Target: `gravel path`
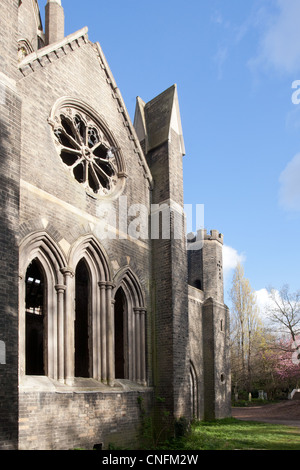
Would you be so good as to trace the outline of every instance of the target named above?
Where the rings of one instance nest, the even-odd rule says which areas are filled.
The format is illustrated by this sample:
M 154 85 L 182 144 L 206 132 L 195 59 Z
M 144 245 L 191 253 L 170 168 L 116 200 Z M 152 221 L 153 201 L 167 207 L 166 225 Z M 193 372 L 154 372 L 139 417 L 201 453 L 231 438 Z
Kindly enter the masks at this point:
M 268 405 L 245 407 L 240 407 L 242 408 L 234 407 L 232 409 L 232 417 L 243 420 L 258 421 L 272 423 L 277 424 L 281 424 L 300 427 L 300 400 L 290 400 Z

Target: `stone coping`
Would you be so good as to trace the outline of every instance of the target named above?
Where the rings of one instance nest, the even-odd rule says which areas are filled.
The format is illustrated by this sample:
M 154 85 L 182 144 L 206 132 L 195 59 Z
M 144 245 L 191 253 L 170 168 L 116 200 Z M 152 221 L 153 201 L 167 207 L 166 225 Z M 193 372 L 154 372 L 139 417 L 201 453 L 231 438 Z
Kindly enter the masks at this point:
M 28 68 L 28 66 L 32 68 L 32 71 L 34 71 L 33 64 L 38 63 L 40 67 L 44 67 L 47 63 L 51 63 L 53 59 L 53 54 L 55 54 L 56 58 L 60 58 L 59 57 L 58 51 L 63 51 L 62 55 L 66 55 L 68 51 L 72 51 L 75 47 L 76 48 L 80 47 L 79 39 L 83 38 L 85 43 L 88 41 L 87 37 L 88 29 L 89 28 L 85 27 L 80 30 L 67 36 L 62 40 L 44 47 L 27 55 L 19 64 L 19 69 L 22 71 L 23 75 Z M 48 62 L 43 62 L 45 57 L 47 56 Z
M 19 391 L 26 393 L 32 392 L 36 393 L 41 392 L 68 393 L 111 393 L 134 392 L 134 391 L 143 392 L 152 390 L 152 388 L 126 379 L 116 379 L 114 385 L 110 386 L 103 383 L 92 378 L 74 378 L 72 384 L 62 383 L 51 379 L 45 376 L 24 376 L 20 378 L 19 387 Z

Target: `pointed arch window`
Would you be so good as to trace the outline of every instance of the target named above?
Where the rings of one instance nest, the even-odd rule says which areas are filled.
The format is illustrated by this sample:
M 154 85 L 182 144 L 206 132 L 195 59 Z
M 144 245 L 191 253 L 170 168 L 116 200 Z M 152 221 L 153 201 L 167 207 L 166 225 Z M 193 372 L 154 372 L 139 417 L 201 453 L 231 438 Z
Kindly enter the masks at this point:
M 125 270 L 121 270 L 116 277 L 116 286 L 114 292 L 114 326 L 115 336 L 114 340 L 115 344 L 114 350 L 115 358 L 115 378 L 120 379 L 125 378 L 145 385 L 147 381 L 146 378 L 146 311 L 144 304 L 141 288 L 136 277 L 130 269 Z
M 114 342 L 115 346 L 114 350 L 115 354 L 115 379 L 121 379 L 128 378 L 128 359 L 127 354 L 128 350 L 127 331 L 127 304 L 125 295 L 121 286 L 117 292 L 115 296 L 114 323 L 115 329 Z
M 200 418 L 199 411 L 199 399 L 198 384 L 198 380 L 196 371 L 194 366 L 192 362 L 190 362 L 190 382 L 191 402 L 191 414 L 193 418 L 198 419 Z
M 25 298 L 26 311 L 26 375 L 45 375 L 45 301 L 45 278 L 41 264 L 36 258 L 30 264 L 26 273 L 26 300 Z
M 75 323 L 74 327 L 75 341 L 75 377 L 91 377 L 91 354 L 92 348 L 91 337 L 91 330 L 92 326 L 91 323 L 90 300 L 90 276 L 86 262 L 82 259 L 78 264 L 75 273 Z
M 115 379 L 126 379 L 146 385 L 146 313 L 142 292 L 137 278 L 130 269 L 120 271 L 113 282 L 108 258 L 97 240 L 91 236 L 84 236 L 75 243 L 70 251 L 68 261 L 63 255 L 56 243 L 45 232 L 38 232 L 25 238 L 20 247 L 20 317 L 20 355 L 19 368 L 21 376 L 32 375 L 45 375 L 51 379 L 73 385 L 76 378 L 82 377 L 95 379 L 105 384 L 113 385 Z
M 66 263 L 61 252 L 53 240 L 43 232 L 36 232 L 25 237 L 20 246 L 20 260 L 19 264 L 20 272 L 19 299 L 20 297 L 19 324 L 20 333 L 19 340 L 20 357 L 19 362 L 20 376 L 33 375 L 45 375 L 52 379 L 64 379 L 64 332 L 63 328 L 64 314 L 64 298 L 65 286 L 61 270 Z

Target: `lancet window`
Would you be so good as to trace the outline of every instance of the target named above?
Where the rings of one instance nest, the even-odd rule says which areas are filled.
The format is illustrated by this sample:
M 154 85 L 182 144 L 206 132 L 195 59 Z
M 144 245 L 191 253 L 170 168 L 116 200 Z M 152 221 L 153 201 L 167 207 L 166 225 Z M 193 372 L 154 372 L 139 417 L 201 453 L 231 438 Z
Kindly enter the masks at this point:
M 97 240 L 89 236 L 81 238 L 70 251 L 70 258 L 66 260 L 53 240 L 47 234 L 39 233 L 25 239 L 21 247 L 20 299 L 25 299 L 20 304 L 20 375 L 44 375 L 50 378 L 70 385 L 75 384 L 77 378 L 92 378 L 112 386 L 116 380 L 128 379 L 146 385 L 145 309 L 140 287 L 136 278 L 130 270 L 121 271 L 113 281 L 108 260 Z

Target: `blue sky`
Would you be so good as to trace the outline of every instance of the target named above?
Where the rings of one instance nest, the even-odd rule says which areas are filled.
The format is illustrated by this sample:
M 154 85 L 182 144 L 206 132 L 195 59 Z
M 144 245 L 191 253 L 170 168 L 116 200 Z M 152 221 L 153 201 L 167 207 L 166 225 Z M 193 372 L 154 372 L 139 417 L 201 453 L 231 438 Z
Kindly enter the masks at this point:
M 300 0 L 115 0 L 111 3 L 100 0 L 62 0 L 66 18 L 65 35 L 69 34 L 85 26 L 89 27 L 89 40 L 100 43 L 133 121 L 137 95 L 147 102 L 176 82 L 178 87 L 179 101 L 186 151 L 184 169 L 185 204 L 205 204 L 205 225 L 208 230 L 216 229 L 224 234 L 225 295 L 230 287 L 233 267 L 241 259 L 253 289 L 260 291 L 269 285 L 279 289 L 283 284 L 289 284 L 292 291 L 299 290 L 300 251 L 298 244 L 300 221 L 300 105 L 292 103 L 292 83 L 300 78 Z M 46 0 L 39 0 L 42 17 Z

